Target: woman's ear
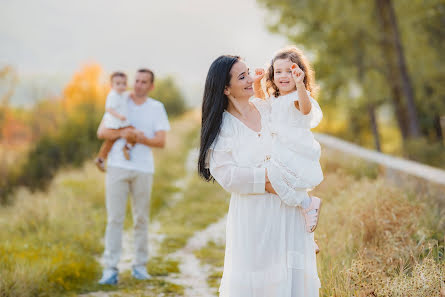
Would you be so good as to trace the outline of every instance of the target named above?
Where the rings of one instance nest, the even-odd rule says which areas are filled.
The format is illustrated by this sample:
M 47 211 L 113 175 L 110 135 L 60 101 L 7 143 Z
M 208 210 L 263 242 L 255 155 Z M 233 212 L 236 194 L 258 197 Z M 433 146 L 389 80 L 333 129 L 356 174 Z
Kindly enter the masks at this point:
M 226 87 L 225 86 L 224 93 L 227 97 L 228 96 L 230 95 L 230 90 Z

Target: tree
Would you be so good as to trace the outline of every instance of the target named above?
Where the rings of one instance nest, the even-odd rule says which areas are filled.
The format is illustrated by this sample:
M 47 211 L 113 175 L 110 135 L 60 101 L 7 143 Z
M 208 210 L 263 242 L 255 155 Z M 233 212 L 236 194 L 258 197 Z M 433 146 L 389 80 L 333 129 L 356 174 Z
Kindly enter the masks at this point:
M 392 82 L 391 86 L 393 89 L 393 96 L 398 97 L 401 92 L 405 99 L 407 122 L 403 124 L 407 126 L 408 130 L 403 132 L 409 136 L 416 137 L 420 136 L 418 115 L 414 100 L 414 93 L 411 79 L 406 67 L 405 56 L 401 40 L 395 11 L 391 0 L 375 0 L 376 14 L 382 31 L 381 34 L 381 44 L 382 52 L 386 57 L 388 72 Z M 399 114 L 404 114 L 405 112 L 400 101 L 398 101 Z
M 270 12 L 272 23 L 268 25 L 272 31 L 287 36 L 290 41 L 313 53 L 318 78 L 322 86 L 322 103 L 343 108 L 352 117 L 357 118 L 356 111 L 360 110 L 362 114 L 367 110 L 369 127 L 361 125 L 360 131 L 353 129 L 354 133 L 364 133 L 363 129 L 370 129 L 374 135 L 376 148 L 379 146 L 378 136 L 379 134 L 375 111 L 383 105 L 391 104 L 402 137 L 405 143 L 411 138 L 423 135 L 428 137 L 432 134 L 436 135 L 436 139 L 441 138 L 439 119 L 445 112 L 445 72 L 444 45 L 445 3 L 441 0 L 412 0 L 408 6 L 404 1 L 377 0 L 373 1 L 357 0 L 332 1 L 326 0 L 313 1 L 307 0 L 257 0 Z M 360 90 L 360 97 L 351 92 L 351 88 Z

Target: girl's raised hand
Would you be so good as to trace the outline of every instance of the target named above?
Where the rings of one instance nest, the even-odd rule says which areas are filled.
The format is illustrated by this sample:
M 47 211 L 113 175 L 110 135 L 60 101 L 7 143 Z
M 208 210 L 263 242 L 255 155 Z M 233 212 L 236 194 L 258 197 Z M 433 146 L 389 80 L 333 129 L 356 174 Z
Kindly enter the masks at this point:
M 304 71 L 295 63 L 293 63 L 291 67 L 292 75 L 293 78 L 296 84 L 298 84 L 303 83 L 305 75 Z
M 255 69 L 255 74 L 253 78 L 254 82 L 258 82 L 264 77 L 265 73 L 265 72 L 263 68 L 259 68 Z

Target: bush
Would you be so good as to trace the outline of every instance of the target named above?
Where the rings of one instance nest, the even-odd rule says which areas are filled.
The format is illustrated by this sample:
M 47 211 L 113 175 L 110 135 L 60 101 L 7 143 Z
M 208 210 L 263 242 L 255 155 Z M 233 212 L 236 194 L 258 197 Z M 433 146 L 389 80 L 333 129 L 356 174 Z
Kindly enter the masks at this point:
M 26 160 L 20 170 L 18 184 L 29 187 L 32 191 L 45 189 L 60 167 L 71 164 L 75 166 L 80 166 L 84 160 L 92 157 L 98 150 L 100 143 L 96 135 L 97 128 L 100 122 L 100 113 L 91 105 L 86 104 L 76 108 L 77 112 L 70 116 L 64 124 L 56 134 L 45 135 L 37 141 L 34 147 L 28 154 Z
M 405 151 L 408 157 L 413 160 L 433 166 L 445 168 L 445 147 L 441 142 L 429 143 L 424 137 L 419 139 L 414 139 L 408 140 L 405 147 Z
M 176 116 L 182 114 L 186 109 L 185 101 L 183 96 L 180 90 L 174 81 L 172 77 L 168 76 L 166 78 L 156 81 L 154 90 L 150 93 L 150 97 L 152 97 L 162 102 L 164 105 L 169 116 Z

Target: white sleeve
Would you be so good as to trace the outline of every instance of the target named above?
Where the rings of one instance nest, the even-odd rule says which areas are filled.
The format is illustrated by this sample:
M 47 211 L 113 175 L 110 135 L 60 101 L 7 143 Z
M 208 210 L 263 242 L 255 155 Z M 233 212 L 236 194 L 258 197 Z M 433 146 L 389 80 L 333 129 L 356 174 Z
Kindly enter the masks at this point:
M 265 168 L 247 167 L 241 167 L 236 164 L 233 158 L 232 152 L 231 139 L 220 135 L 216 141 L 216 145 L 212 146 L 207 153 L 208 166 L 211 174 L 215 179 L 226 191 L 241 194 L 265 194 Z
M 155 132 L 160 131 L 169 131 L 170 129 L 170 125 L 168 119 L 167 113 L 163 104 L 162 103 L 160 110 L 159 108 L 159 113 L 157 116 L 157 120 L 155 124 Z
M 105 107 L 107 108 L 116 109 L 119 105 L 121 103 L 118 101 L 122 99 L 115 93 L 113 92 L 110 92 L 107 97 Z
M 323 117 L 323 114 L 321 109 L 317 101 L 313 98 L 311 96 L 310 92 L 306 90 L 307 93 L 309 97 L 311 104 L 311 110 L 307 115 L 303 115 L 298 109 L 294 108 L 292 109 L 301 117 L 302 115 L 304 123 L 307 123 L 308 128 L 315 128 L 321 121 Z M 294 100 L 294 101 L 298 101 L 299 99 L 298 95 L 297 95 Z

